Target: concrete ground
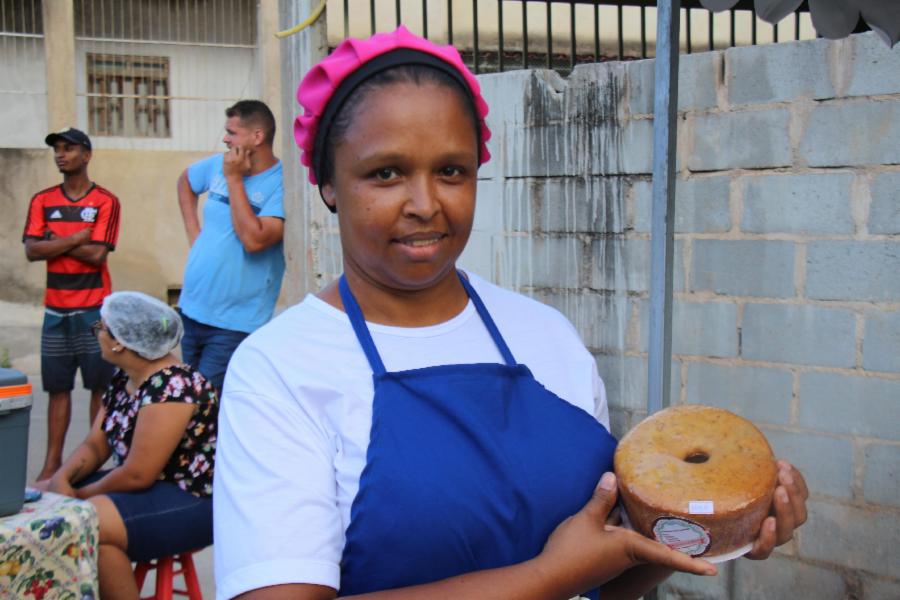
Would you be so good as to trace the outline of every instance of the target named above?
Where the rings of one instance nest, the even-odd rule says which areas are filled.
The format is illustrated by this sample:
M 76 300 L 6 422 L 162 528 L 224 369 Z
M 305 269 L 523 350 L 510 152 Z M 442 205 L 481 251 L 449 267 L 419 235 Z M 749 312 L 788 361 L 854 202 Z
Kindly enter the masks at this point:
M 43 316 L 43 307 L 0 302 L 0 363 L 6 356 L 14 368 L 28 375 L 34 390 L 34 400 L 30 418 L 27 475 L 28 483 L 33 482 L 43 463 L 46 447 L 47 425 L 47 395 L 41 390 L 39 350 L 40 342 L 40 329 Z M 89 429 L 88 413 L 90 393 L 80 388 L 80 375 L 73 393 L 72 419 L 67 433 L 64 451 L 64 458 L 84 439 Z M 213 549 L 210 547 L 193 556 L 204 598 L 210 600 L 215 597 L 213 570 Z M 151 593 L 154 578 L 150 574 L 143 590 L 144 595 Z M 177 587 L 183 587 L 181 581 L 176 581 Z

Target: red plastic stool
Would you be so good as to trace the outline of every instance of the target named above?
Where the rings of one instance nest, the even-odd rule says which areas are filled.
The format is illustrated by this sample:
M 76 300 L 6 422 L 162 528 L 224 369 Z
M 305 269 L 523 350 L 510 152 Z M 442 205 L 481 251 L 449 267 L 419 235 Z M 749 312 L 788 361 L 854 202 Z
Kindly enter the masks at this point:
M 142 598 L 142 600 L 172 600 L 174 595 L 186 596 L 190 600 L 202 600 L 202 594 L 192 557 L 193 551 L 174 556 L 169 556 L 136 564 L 134 574 L 139 593 L 142 587 L 148 571 L 156 569 L 156 587 L 154 596 Z M 174 578 L 178 574 L 182 575 L 186 588 L 185 590 L 174 589 Z M 177 562 L 180 568 L 174 568 Z

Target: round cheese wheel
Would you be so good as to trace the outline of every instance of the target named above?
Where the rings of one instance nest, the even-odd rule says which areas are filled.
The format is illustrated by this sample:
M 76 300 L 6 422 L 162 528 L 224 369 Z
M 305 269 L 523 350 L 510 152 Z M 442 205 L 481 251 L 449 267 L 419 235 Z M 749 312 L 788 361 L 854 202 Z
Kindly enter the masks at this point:
M 614 458 L 620 496 L 632 526 L 640 533 L 693 556 L 730 558 L 748 551 L 758 535 L 762 522 L 769 513 L 777 478 L 777 468 L 772 451 L 763 434 L 749 421 L 724 409 L 697 405 L 683 405 L 662 410 L 641 422 L 621 440 Z

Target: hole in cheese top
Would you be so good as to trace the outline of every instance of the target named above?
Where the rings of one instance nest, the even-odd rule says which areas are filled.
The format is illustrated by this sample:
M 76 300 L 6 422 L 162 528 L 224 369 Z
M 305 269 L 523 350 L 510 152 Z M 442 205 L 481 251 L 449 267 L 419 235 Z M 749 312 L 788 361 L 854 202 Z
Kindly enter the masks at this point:
M 614 458 L 615 469 L 623 494 L 636 498 L 644 505 L 679 512 L 685 511 L 688 502 L 696 500 L 712 500 L 718 515 L 741 509 L 771 494 L 776 482 L 777 469 L 771 448 L 762 433 L 749 421 L 727 410 L 699 405 L 684 405 L 669 408 L 652 415 L 640 423 L 621 440 Z
M 690 463 L 697 464 L 703 463 L 709 460 L 709 455 L 702 451 L 695 451 L 686 456 L 683 460 Z

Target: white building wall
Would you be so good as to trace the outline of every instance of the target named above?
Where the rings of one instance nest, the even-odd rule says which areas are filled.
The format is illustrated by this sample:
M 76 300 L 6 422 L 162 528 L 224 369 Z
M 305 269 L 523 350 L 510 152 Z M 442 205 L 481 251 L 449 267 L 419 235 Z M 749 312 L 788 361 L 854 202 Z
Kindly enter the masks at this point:
M 238 100 L 258 98 L 261 90 L 260 79 L 255 60 L 256 49 L 251 47 L 229 47 L 152 43 L 110 42 L 76 40 L 76 67 L 77 111 L 79 126 L 88 131 L 87 90 L 87 53 L 164 57 L 169 59 L 171 138 L 150 138 L 93 136 L 94 146 L 100 148 L 146 150 L 209 151 L 220 150 L 223 133 L 224 110 Z
M 36 148 L 43 147 L 43 139 L 46 134 L 47 112 L 45 68 L 43 40 L 39 37 L 4 36 L 0 36 L 0 123 L 5 124 L 0 129 L 0 148 Z
M 259 98 L 261 91 L 260 74 L 256 68 L 255 48 L 237 47 L 188 46 L 168 44 L 76 41 L 77 123 L 70 124 L 90 133 L 87 110 L 87 78 L 86 57 L 89 52 L 128 55 L 169 57 L 171 138 L 115 137 L 92 135 L 95 148 L 145 150 L 210 151 L 221 149 L 225 109 L 238 100 Z M 0 122 L 16 125 L 0 128 L 0 148 L 44 148 L 43 140 L 47 133 L 47 90 L 43 41 L 39 39 L 3 38 L 0 42 Z

